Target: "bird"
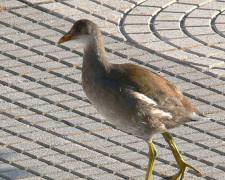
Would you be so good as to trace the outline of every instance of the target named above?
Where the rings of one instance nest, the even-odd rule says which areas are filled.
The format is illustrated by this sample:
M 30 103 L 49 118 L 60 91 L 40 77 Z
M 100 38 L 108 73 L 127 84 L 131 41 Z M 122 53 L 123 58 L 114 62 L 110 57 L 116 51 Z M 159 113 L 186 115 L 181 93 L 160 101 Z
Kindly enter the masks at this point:
M 154 163 L 157 156 L 157 151 L 152 140 L 155 134 L 162 134 L 164 139 L 168 144 L 179 167 L 179 171 L 174 175 L 165 178 L 173 180 L 184 178 L 185 172 L 188 168 L 192 169 L 201 176 L 201 172 L 191 165 L 185 162 L 181 155 L 169 130 L 179 126 L 190 121 L 202 121 L 207 119 L 204 115 L 200 113 L 192 103 L 182 93 L 175 85 L 164 78 L 157 73 L 151 70 L 136 64 L 130 63 L 117 64 L 109 62 L 105 50 L 103 36 L 101 31 L 97 24 L 87 19 L 80 19 L 75 22 L 72 27 L 57 43 L 60 44 L 69 41 L 76 43 L 82 43 L 84 48 L 82 67 L 82 84 L 84 92 L 89 100 L 97 110 L 100 113 L 120 130 L 130 133 L 146 141 L 149 147 L 149 161 L 146 176 L 146 180 L 152 179 Z

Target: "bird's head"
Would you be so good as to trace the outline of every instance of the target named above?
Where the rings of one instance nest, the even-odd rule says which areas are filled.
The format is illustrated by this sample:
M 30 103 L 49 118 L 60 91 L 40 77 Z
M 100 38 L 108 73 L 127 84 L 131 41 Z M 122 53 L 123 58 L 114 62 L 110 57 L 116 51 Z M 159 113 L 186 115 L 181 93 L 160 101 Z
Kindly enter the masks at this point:
M 95 32 L 98 28 L 96 24 L 95 24 L 89 20 L 85 19 L 81 19 L 81 20 L 76 21 L 68 33 L 65 34 L 58 42 L 58 44 L 71 40 L 76 40 L 82 43 L 87 43 L 89 39 L 93 36 Z

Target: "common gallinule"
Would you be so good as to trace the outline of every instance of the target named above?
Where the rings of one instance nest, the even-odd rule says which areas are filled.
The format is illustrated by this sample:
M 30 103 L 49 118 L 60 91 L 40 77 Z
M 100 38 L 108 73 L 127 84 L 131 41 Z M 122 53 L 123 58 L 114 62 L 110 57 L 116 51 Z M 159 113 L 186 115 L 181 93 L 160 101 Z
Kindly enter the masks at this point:
M 184 161 L 181 156 L 171 135 L 167 131 L 189 121 L 202 120 L 207 119 L 200 114 L 200 113 L 180 91 L 176 86 L 156 73 L 137 65 L 128 63 L 122 64 L 113 64 L 108 61 L 105 53 L 104 44 L 101 32 L 98 26 L 94 23 L 85 19 L 77 21 L 72 27 L 69 32 L 62 37 L 58 43 L 62 43 L 71 40 L 82 42 L 84 45 L 84 50 L 82 70 L 82 78 L 83 88 L 88 98 L 98 111 L 106 117 L 106 118 L 120 129 L 139 137 L 145 140 L 149 146 L 149 161 L 146 179 L 150 180 L 152 176 L 153 168 L 157 153 L 152 140 L 153 135 L 160 132 L 169 145 L 180 169 L 178 173 L 173 176 L 168 177 L 168 179 L 177 179 L 180 177 L 183 179 L 186 168 L 191 168 L 197 173 L 201 174 L 198 170 Z

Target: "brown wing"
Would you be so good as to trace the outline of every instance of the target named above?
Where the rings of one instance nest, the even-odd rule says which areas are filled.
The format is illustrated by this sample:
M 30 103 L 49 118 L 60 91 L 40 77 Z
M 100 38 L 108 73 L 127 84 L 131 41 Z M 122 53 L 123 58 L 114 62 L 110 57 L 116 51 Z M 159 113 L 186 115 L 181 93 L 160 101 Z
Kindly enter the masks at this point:
M 157 102 L 158 105 L 161 109 L 166 110 L 173 109 L 176 107 L 181 107 L 197 113 L 199 113 L 197 109 L 190 102 L 180 91 L 176 86 L 156 73 L 140 66 L 133 64 L 128 63 L 124 64 L 112 64 L 109 74 L 108 72 L 105 79 L 110 80 L 121 85 L 121 87 L 133 89 L 133 90 L 143 94 Z

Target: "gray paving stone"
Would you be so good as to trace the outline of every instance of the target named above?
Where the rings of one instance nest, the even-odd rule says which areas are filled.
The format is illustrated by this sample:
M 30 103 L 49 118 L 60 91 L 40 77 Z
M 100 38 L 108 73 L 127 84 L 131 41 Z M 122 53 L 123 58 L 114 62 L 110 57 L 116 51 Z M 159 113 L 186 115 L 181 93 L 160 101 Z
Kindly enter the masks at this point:
M 23 57 L 22 59 L 28 63 L 32 65 L 33 65 L 45 62 L 52 61 L 52 60 L 46 57 L 39 55 L 34 55 L 36 56 Z M 21 43 L 23 43 L 22 41 Z
M 205 96 L 201 98 L 212 103 L 217 103 L 222 101 L 225 100 L 225 97 L 223 95 L 217 94 L 212 94 L 214 95 Z
M 46 164 L 36 159 L 27 159 L 25 160 L 18 161 L 16 162 L 18 166 L 19 165 L 23 167 L 28 168 L 28 169 L 32 167 L 45 166 Z
M 61 127 L 63 126 L 56 128 L 50 130 L 56 133 L 60 134 L 64 136 L 69 136 L 79 134 L 83 134 L 84 132 L 80 130 L 73 127 Z M 68 143 L 68 141 L 64 142 L 63 140 L 64 144 L 67 143 Z M 55 145 L 57 145 L 56 143 Z
M 123 54 L 128 58 L 129 58 L 142 55 L 146 53 L 142 50 L 134 49 L 126 49 L 124 50 L 119 50 L 118 52 Z
M 28 40 L 20 41 L 19 43 L 28 47 L 28 48 L 32 48 L 38 46 L 44 46 L 49 44 L 47 43 L 46 42 L 39 39 L 30 39 Z
M 52 78 L 56 77 L 56 76 L 47 72 L 43 71 L 44 72 L 40 72 L 26 75 L 26 76 L 35 81 L 40 81 L 45 79 Z
M 37 176 L 32 177 L 24 178 L 24 180 L 43 180 L 45 179 Z
M 67 52 L 63 51 L 59 51 L 61 52 L 55 52 L 47 54 L 49 55 L 60 60 L 70 58 L 72 59 L 77 55 L 71 52 L 65 51 Z
M 125 170 L 121 172 L 123 175 L 134 177 L 139 176 L 145 176 L 145 174 L 146 172 L 142 170 L 128 169 L 130 170 Z
M 22 125 L 24 126 L 10 127 L 6 127 L 5 129 L 9 130 L 18 134 L 22 134 L 27 133 L 39 131 L 37 129 L 28 125 Z
M 2 8 L 9 10 L 10 9 L 23 7 L 27 6 L 25 3 L 19 2 L 18 1 L 14 2 L 13 0 L 8 0 L 10 1 L 4 1 L 0 4 L 4 7 Z
M 38 158 L 44 158 L 46 156 L 52 156 L 56 154 L 60 154 L 55 151 L 51 150 L 52 149 L 41 147 L 43 148 L 41 148 L 30 150 L 27 152 L 30 153 Z M 43 166 L 45 165 L 41 166 L 41 167 L 45 167 Z
M 46 129 L 52 129 L 64 126 L 66 125 L 61 123 L 62 122 L 48 120 L 48 121 L 39 122 L 38 125 L 40 127 L 42 127 Z
M 48 61 L 50 62 L 44 62 L 40 64 L 38 64 L 38 67 L 45 70 L 46 71 L 50 71 L 55 69 L 64 68 L 67 66 L 58 62 L 52 61 Z
M 34 142 L 29 141 L 25 141 L 20 143 L 14 144 L 11 145 L 11 146 L 21 150 L 24 152 L 25 151 L 29 151 L 30 150 L 42 148 L 43 147 L 39 145 Z
M 192 12 L 191 13 L 189 16 L 190 17 L 206 18 L 210 18 L 214 16 L 213 15 L 217 14 L 219 12 L 215 10 L 210 10 L 210 11 L 203 9 L 197 9 Z
M 15 152 L 15 151 L 12 150 L 6 147 L 1 146 L 1 149 L 0 147 L 1 151 L 0 153 L 3 158 L 4 154 L 10 154 L 11 152 L 11 154 Z M 9 168 L 13 168 L 9 166 L 11 165 L 4 164 L 0 164 L 1 167 L 6 166 L 5 168 L 4 168 L 3 167 L 1 171 L 3 172 L 3 168 L 4 169 L 6 170 L 7 172 L 7 165 Z
M 120 180 L 125 179 L 112 174 L 107 174 L 109 173 L 105 174 L 97 175 L 91 176 L 91 177 L 97 180 L 107 179 L 111 180 L 115 179 Z
M 35 31 L 39 29 L 40 30 L 44 29 L 44 27 L 36 23 L 29 22 L 28 25 L 27 23 L 25 27 L 23 24 L 18 24 L 17 27 L 18 29 L 19 27 L 20 31 L 24 31 L 33 37 L 34 36 L 36 36 L 31 32 L 34 31 Z M 35 40 L 37 40 L 36 38 Z M 28 39 L 27 41 L 29 41 Z M 21 41 L 20 42 L 21 44 Z
M 23 18 L 15 16 L 11 17 L 13 18 L 5 19 L 1 20 L 6 23 L 12 25 L 10 26 L 17 27 L 15 26 L 20 25 L 29 23 L 29 21 Z
M 70 143 L 71 142 L 60 137 L 55 136 L 54 138 L 44 140 L 45 144 L 47 144 L 52 147 L 55 146 L 59 145 L 59 144 L 63 145 L 64 144 Z M 56 131 L 58 129 L 57 127 Z
M 170 61 L 169 62 L 164 60 L 160 60 L 162 61 L 151 62 L 150 64 L 160 69 L 165 69 L 173 67 L 179 66 L 177 63 Z
M 206 46 L 198 46 L 200 47 L 195 47 L 188 49 L 194 52 L 198 53 L 207 57 L 212 56 L 219 55 L 217 54 L 222 54 L 223 52 L 223 51 L 216 49 Z
M 53 36 L 59 34 L 59 33 L 53 30 L 49 29 L 40 29 L 36 30 L 33 30 L 32 33 L 33 34 L 41 38 L 42 39 L 43 38 L 47 38 L 47 36 Z
M 9 54 L 13 56 L 17 59 L 25 57 L 30 56 L 36 55 L 37 54 L 26 49 L 20 50 L 21 49 L 7 52 Z
M 212 79 L 208 79 L 198 80 L 197 82 L 201 83 L 207 86 L 208 87 L 213 87 L 217 85 L 221 85 L 224 84 L 224 81 L 216 78 L 215 79 L 214 78 L 212 82 Z
M 90 141 L 94 141 L 99 138 L 97 138 L 97 137 L 90 134 L 84 133 L 76 133 L 78 134 L 73 134 L 66 136 L 67 138 L 78 142 L 81 143 Z
M 63 90 L 63 91 L 68 93 L 72 92 L 76 92 L 78 89 L 78 91 L 82 90 L 82 86 L 78 84 L 72 83 L 74 84 L 71 83 L 67 83 L 69 84 L 64 84 L 57 86 L 55 86 L 61 90 Z
M 40 72 L 41 71 L 33 67 L 29 66 L 21 66 L 19 67 L 15 67 L 9 68 L 10 70 L 16 73 L 21 76 L 29 74 L 33 74 L 34 73 Z
M 35 47 L 32 49 L 36 50 L 44 55 L 52 52 L 61 51 L 62 49 L 56 46 L 52 45 L 47 45 L 45 46 Z
M 182 12 L 186 13 L 190 12 L 196 8 L 198 7 L 195 5 L 185 4 L 181 4 L 175 3 L 171 5 L 165 9 L 165 11 L 172 12 Z
M 50 100 L 55 102 L 56 103 L 60 103 L 60 102 L 73 100 L 73 97 L 70 96 L 65 94 L 57 94 L 53 95 L 49 95 L 44 97 Z
M 70 83 L 70 81 L 68 81 L 60 77 L 57 77 L 53 78 L 49 78 L 44 80 L 44 82 L 54 87 L 55 86 L 64 85 L 66 83 Z
M 24 68 L 26 66 L 24 64 L 20 62 L 15 60 L 16 59 L 11 59 L 13 60 L 5 60 L 1 61 L 1 67 L 4 67 L 2 68 L 7 69 L 15 67 L 20 67 L 20 66 Z
M 205 96 L 214 94 L 216 94 L 211 91 L 206 89 L 200 88 L 198 89 L 194 89 L 186 91 L 184 92 L 188 92 L 186 93 L 196 96 L 194 97 L 198 97 Z
M 211 77 L 203 73 L 199 72 L 194 72 L 190 73 L 179 75 L 185 78 L 190 79 L 192 81 L 196 81 L 200 79 L 207 79 L 211 78 Z
M 82 127 L 89 130 L 90 131 L 94 131 L 92 132 L 98 131 L 105 130 L 103 129 L 108 129 L 109 127 L 108 126 L 101 123 L 95 122 L 97 123 L 86 124 L 79 126 Z
M 75 180 L 79 179 L 77 180 L 83 180 L 77 176 L 72 174 L 73 173 L 67 172 L 58 172 L 60 173 L 55 173 L 47 174 L 47 176 L 53 179 L 61 179 L 63 177 L 65 179 L 77 179 Z
M 42 23 L 50 26 L 54 28 L 57 28 L 58 30 L 58 27 L 67 26 L 71 26 L 72 24 L 72 23 L 62 19 L 55 18 L 55 19 L 48 20 L 44 21 L 42 21 Z M 52 2 L 51 7 L 58 7 L 58 4 L 59 6 L 64 4 L 60 3 L 55 2 L 57 3 L 53 3 Z M 67 7 L 69 6 L 65 6 L 68 8 L 63 9 L 57 9 L 57 13 L 59 10 L 61 10 L 61 12 L 63 11 L 67 11 L 71 9 Z M 42 4 L 44 5 L 40 5 L 42 6 L 49 5 L 47 4 Z M 54 6 L 55 5 L 57 6 Z M 71 11 L 70 12 L 71 14 Z
M 21 16 L 25 16 L 31 14 L 37 14 L 41 13 L 40 10 L 34 9 L 36 8 L 28 7 L 23 7 L 25 8 L 14 9 L 10 11 L 15 12 L 21 15 Z
M 11 179 L 20 178 L 18 179 L 27 178 L 33 176 L 32 174 L 24 170 L 17 170 L 13 171 L 14 170 L 10 171 L 4 172 L 1 174 Z
M 64 62 L 68 64 L 70 64 L 70 66 L 75 67 L 81 66 L 83 62 L 82 58 L 80 57 L 74 57 L 76 58 L 68 59 L 63 59 L 63 63 Z
M 10 58 L 4 55 L 0 54 L 0 60 L 2 61 L 3 60 L 7 60 L 8 59 L 9 61 Z M 7 43 L 5 41 L 1 40 L 0 39 L 0 44 L 2 44 Z
M 31 158 L 23 154 L 19 153 L 18 153 L 14 151 L 13 153 L 2 154 L 1 157 L 1 158 L 10 162 L 15 162 L 21 160 L 29 159 Z
M 53 94 L 59 94 L 59 92 L 50 88 L 38 88 L 40 89 L 36 89 L 30 90 L 30 92 L 38 96 L 40 97 L 38 98 Z
M 117 171 L 121 171 L 129 169 L 130 169 L 134 168 L 130 165 L 124 163 L 118 162 L 119 163 L 110 164 L 103 166 L 106 167 L 111 170 L 116 172 Z
M 195 27 L 196 25 L 197 27 L 201 26 L 199 27 L 204 26 L 202 27 L 207 26 L 208 26 L 208 25 L 210 21 L 210 19 L 208 18 L 200 18 L 202 19 L 188 16 L 185 21 L 185 25 L 187 26 L 191 26 Z
M 68 79 L 69 78 L 73 79 L 79 82 L 81 82 L 81 78 L 82 74 L 81 73 L 78 73 L 74 74 L 68 75 Z
M 102 174 L 105 174 L 106 172 L 98 168 L 94 167 L 89 167 L 91 168 L 80 169 L 76 170 L 76 172 L 80 173 L 86 176 L 90 176 Z
M 50 162 L 54 164 L 55 165 L 56 164 L 60 164 L 66 162 L 73 161 L 73 158 L 67 156 L 62 154 L 54 154 L 56 155 L 49 156 L 45 156 L 45 159 Z
M 97 114 L 98 114 L 98 111 L 96 110 L 97 109 L 91 106 L 87 106 L 85 107 L 81 107 L 77 108 L 78 111 L 84 113 L 88 115 Z
M 18 106 L 8 102 L 6 102 L 4 101 L 0 103 L 0 108 L 1 106 L 0 110 L 1 108 L 1 112 L 5 112 L 9 111 L 13 109 L 19 109 L 19 107 Z
M 18 88 L 23 89 L 24 92 L 30 91 L 31 90 L 40 88 L 44 88 L 45 87 L 41 85 L 36 83 L 37 82 L 27 81 L 29 82 L 17 83 L 15 86 Z
M 72 152 L 81 151 L 83 151 L 87 149 L 88 148 L 86 148 L 83 146 L 79 145 L 75 143 L 69 143 L 65 144 L 63 146 L 59 145 L 56 145 L 55 148 L 56 148 L 67 153 L 68 154 Z M 69 163 L 67 164 L 73 163 L 71 164 L 76 163 L 78 163 L 76 162 L 66 162 L 65 164 Z M 82 162 L 79 161 L 79 163 L 83 164 L 82 163 L 84 162 L 80 161 Z
M 128 162 L 133 161 L 134 161 L 138 159 L 146 159 L 146 156 L 143 155 L 136 152 L 127 152 L 125 153 L 117 154 L 117 156 L 125 160 L 126 161 L 130 161 Z
M 43 177 L 43 175 L 47 175 L 53 173 L 59 173 L 64 172 L 62 170 L 53 166 L 49 166 L 45 165 L 47 166 L 32 167 L 29 169 L 36 172 L 42 175 Z
M 12 115 L 12 116 L 16 118 L 20 118 L 26 116 L 34 115 L 35 113 L 29 110 L 25 109 L 19 109 L 21 110 L 15 109 L 17 110 L 13 110 L 6 112 L 8 113 Z
M 55 19 L 55 17 L 53 15 L 45 13 L 38 13 L 34 16 L 33 14 L 27 14 L 26 17 L 27 17 L 39 23 L 40 23 L 47 20 Z
M 34 141 L 37 140 L 43 140 L 51 138 L 55 138 L 55 136 L 51 134 L 44 131 L 39 131 L 35 132 L 23 134 L 23 136 L 27 137 L 34 140 Z
M 46 114 L 46 113 L 58 111 L 63 110 L 63 109 L 57 106 L 51 104 L 47 104 L 47 105 L 38 106 L 31 108 L 34 109 L 36 111 L 43 113 L 41 114 Z
M 94 121 L 86 117 L 80 116 L 75 117 L 65 118 L 66 121 L 73 124 L 74 126 L 78 126 L 84 124 L 93 123 Z
M 1 19 L 3 19 L 12 18 L 16 16 L 12 14 L 7 11 L 1 11 Z
M 85 163 L 81 161 L 74 160 L 72 161 L 66 162 L 62 162 L 61 165 L 62 166 L 67 168 L 72 171 L 77 171 L 75 170 L 80 169 L 91 168 L 91 166 L 86 163 Z
M 113 145 L 115 144 L 102 139 L 99 139 L 95 141 L 86 142 L 86 146 L 87 145 L 96 149 L 100 149 L 111 146 L 115 146 Z
M 1 43 L 3 44 L 0 44 L 0 48 L 2 52 L 6 52 L 15 50 L 20 49 L 19 47 L 13 44 L 8 44 L 6 47 L 5 43 Z
M 4 26 L 0 28 L 0 35 L 2 36 L 16 34 L 19 32 L 11 28 L 7 27 L 4 27 Z

